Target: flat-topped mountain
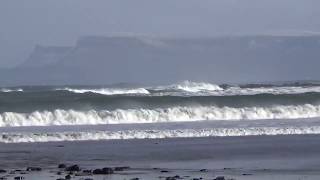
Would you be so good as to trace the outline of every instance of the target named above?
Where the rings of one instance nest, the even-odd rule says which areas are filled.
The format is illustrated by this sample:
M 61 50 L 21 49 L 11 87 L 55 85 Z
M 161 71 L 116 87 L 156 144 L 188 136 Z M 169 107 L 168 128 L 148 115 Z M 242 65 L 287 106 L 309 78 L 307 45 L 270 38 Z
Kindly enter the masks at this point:
M 0 84 L 5 85 L 24 85 L 28 84 L 39 85 L 72 84 L 107 84 L 121 82 L 163 83 L 184 80 L 224 82 L 263 81 L 306 79 L 319 79 L 320 75 L 318 68 L 320 64 L 320 36 L 254 36 L 232 37 L 200 38 L 162 38 L 140 37 L 110 37 L 88 36 L 79 39 L 74 47 L 63 47 L 37 46 L 25 62 L 14 68 L 1 70 Z
M 25 61 L 17 67 L 26 68 L 41 67 L 48 66 L 55 63 L 59 62 L 66 54 L 72 50 L 72 47 L 54 46 L 43 46 L 37 45 L 34 49 L 34 50 L 31 54 L 27 59 L 26 61 Z

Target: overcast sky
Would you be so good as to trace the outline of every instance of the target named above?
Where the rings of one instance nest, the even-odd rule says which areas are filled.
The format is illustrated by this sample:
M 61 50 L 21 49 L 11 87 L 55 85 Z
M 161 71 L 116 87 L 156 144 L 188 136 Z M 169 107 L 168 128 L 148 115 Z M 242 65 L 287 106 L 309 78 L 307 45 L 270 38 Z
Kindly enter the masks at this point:
M 73 45 L 79 36 L 88 35 L 133 34 L 144 34 L 156 36 L 211 36 L 239 34 L 281 34 L 316 33 L 320 32 L 320 0 L 314 0 L 160 0 L 156 1 L 150 0 L 66 0 L 62 1 L 50 0 L 30 0 L 26 1 L 12 0 L 0 0 L 0 67 L 13 66 L 25 60 L 36 44 L 51 45 Z

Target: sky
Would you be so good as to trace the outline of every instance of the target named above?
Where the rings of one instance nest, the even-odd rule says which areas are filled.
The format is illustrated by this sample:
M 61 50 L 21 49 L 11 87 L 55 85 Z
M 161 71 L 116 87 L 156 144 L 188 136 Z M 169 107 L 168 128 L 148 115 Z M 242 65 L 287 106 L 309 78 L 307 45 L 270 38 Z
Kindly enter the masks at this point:
M 320 33 L 320 0 L 314 0 L 157 0 L 66 0 L 62 1 L 50 0 L 30 0 L 26 1 L 12 0 L 0 0 L 0 67 L 12 67 L 24 61 L 36 45 L 73 45 L 80 36 L 91 35 L 122 35 L 131 34 L 157 36 L 184 37 L 235 35 L 268 34 L 297 34 L 301 33 L 316 34 Z

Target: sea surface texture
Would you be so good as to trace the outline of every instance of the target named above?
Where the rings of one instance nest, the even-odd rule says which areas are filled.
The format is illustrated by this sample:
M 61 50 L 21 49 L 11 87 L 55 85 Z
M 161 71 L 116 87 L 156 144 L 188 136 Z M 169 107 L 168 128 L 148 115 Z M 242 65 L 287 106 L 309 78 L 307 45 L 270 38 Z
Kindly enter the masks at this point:
M 221 85 L 209 83 L 184 81 L 184 82 L 169 85 L 149 86 L 120 84 L 111 86 L 38 86 L 8 87 L 0 88 L 0 142 L 9 143 L 34 142 L 126 139 L 165 138 L 188 137 L 272 135 L 307 134 L 320 134 L 320 83 L 298 82 L 263 84 L 232 85 L 226 84 Z

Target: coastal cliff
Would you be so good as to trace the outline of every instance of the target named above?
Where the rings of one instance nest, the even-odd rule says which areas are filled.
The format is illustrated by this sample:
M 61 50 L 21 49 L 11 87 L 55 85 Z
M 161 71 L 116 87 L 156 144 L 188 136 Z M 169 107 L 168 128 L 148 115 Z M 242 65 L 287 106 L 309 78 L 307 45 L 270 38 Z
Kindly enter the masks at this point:
M 253 36 L 231 37 L 201 38 L 174 38 L 130 37 L 111 37 L 87 36 L 79 39 L 73 47 L 63 47 L 37 46 L 25 62 L 11 69 L 1 69 L 0 74 L 0 84 L 5 85 L 23 85 L 27 84 L 40 85 L 73 84 L 106 84 L 123 82 L 168 83 L 163 80 L 165 79 L 169 82 L 184 80 L 203 80 L 218 82 L 230 82 L 253 81 L 257 79 L 261 81 L 288 80 L 295 80 L 302 77 L 306 79 L 317 79 L 320 75 L 318 68 L 320 64 L 320 36 Z M 291 76 L 297 72 L 301 72 L 298 76 Z M 310 69 L 310 71 L 300 71 L 304 69 Z M 296 65 L 288 66 L 288 63 Z M 298 67 L 294 69 L 288 67 Z

